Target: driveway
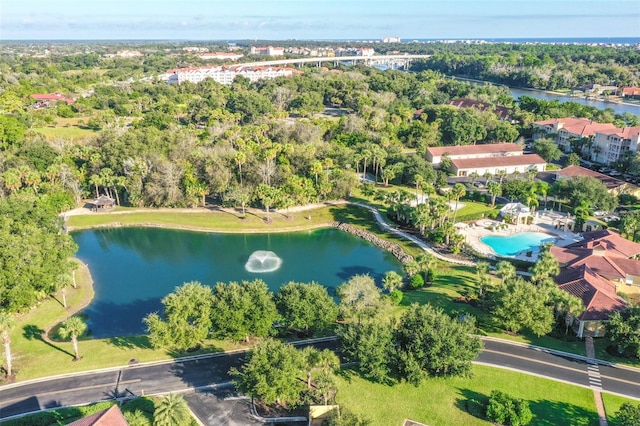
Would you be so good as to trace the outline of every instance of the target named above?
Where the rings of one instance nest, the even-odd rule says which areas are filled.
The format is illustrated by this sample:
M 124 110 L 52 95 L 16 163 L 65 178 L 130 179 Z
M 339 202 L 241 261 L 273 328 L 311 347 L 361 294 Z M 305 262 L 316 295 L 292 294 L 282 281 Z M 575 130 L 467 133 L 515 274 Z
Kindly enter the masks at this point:
M 243 426 L 262 425 L 263 423 L 256 419 L 251 413 L 250 400 L 246 398 L 239 397 L 231 387 L 226 389 L 210 390 L 206 390 L 185 394 L 184 397 L 192 411 L 200 421 L 203 424 L 207 426 Z

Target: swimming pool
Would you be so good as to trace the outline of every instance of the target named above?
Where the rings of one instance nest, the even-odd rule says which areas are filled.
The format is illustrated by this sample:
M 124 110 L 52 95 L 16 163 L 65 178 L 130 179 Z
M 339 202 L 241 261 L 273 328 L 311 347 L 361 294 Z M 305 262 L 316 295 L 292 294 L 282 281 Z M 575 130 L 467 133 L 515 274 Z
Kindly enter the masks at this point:
M 501 256 L 514 256 L 522 252 L 530 250 L 535 251 L 544 243 L 552 243 L 556 240 L 554 237 L 548 234 L 537 232 L 525 232 L 507 236 L 495 236 L 491 235 L 482 237 L 480 240 L 485 244 L 491 247 L 494 252 Z

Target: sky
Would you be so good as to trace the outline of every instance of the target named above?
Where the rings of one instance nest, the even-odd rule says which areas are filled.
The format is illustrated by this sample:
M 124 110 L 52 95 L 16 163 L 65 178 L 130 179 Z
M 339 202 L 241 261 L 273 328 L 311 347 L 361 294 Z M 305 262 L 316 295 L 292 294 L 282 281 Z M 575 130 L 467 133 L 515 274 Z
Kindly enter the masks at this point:
M 566 38 L 599 37 L 640 37 L 640 0 L 582 0 L 578 1 L 556 0 L 355 0 L 0 0 L 0 40 L 125 40 L 144 39 L 167 40 L 226 40 L 249 39 L 275 40 L 298 39 L 338 39 L 367 40 L 398 36 L 405 40 L 419 39 Z

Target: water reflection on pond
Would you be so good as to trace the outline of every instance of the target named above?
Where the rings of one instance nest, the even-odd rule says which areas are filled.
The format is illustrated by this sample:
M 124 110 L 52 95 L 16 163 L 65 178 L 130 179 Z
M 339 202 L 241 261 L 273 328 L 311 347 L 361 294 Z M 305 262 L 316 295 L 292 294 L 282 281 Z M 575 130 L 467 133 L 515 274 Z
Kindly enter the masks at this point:
M 117 228 L 74 232 L 72 236 L 79 246 L 78 257 L 90 266 L 96 294 L 90 306 L 84 311 L 89 317 L 89 324 L 92 335 L 98 337 L 138 334 L 145 330 L 141 320 L 147 313 L 160 310 L 162 298 L 184 282 L 197 281 L 210 285 L 222 282 L 263 279 L 275 293 L 282 284 L 290 281 L 305 282 L 315 281 L 329 288 L 330 292 L 353 275 L 368 273 L 380 284 L 384 273 L 390 270 L 401 270 L 401 265 L 393 256 L 358 238 L 335 229 L 326 229 L 307 232 L 279 234 L 216 234 L 149 228 Z

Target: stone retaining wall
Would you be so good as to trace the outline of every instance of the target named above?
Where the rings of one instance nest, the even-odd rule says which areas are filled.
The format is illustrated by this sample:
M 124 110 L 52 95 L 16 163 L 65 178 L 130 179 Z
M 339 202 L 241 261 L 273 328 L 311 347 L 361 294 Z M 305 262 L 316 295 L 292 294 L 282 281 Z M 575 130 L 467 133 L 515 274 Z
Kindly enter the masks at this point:
M 414 260 L 413 256 L 406 254 L 400 246 L 380 238 L 371 232 L 358 228 L 342 222 L 334 222 L 332 225 L 336 228 L 344 232 L 357 236 L 390 253 L 399 260 L 403 264 Z

